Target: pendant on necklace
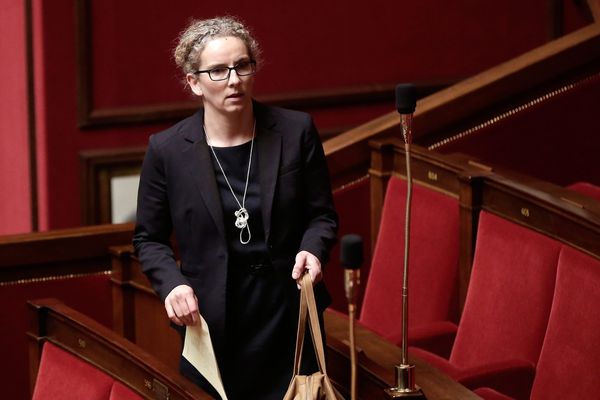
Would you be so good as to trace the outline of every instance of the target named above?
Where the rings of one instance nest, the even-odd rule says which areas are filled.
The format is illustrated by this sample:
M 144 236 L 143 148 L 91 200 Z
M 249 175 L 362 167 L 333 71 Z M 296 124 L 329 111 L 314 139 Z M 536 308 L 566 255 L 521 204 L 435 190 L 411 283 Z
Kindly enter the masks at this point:
M 234 214 L 236 218 L 235 225 L 237 228 L 241 229 L 246 228 L 248 224 L 247 222 L 249 218 L 249 215 L 247 210 L 243 207 L 237 211 L 236 210 Z

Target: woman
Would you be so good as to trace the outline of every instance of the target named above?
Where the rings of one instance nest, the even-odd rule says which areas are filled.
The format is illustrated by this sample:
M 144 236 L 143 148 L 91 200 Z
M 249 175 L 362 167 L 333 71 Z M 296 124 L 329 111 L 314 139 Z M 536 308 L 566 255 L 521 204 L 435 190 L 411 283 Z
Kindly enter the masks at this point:
M 142 168 L 134 244 L 143 268 L 163 302 L 169 319 L 180 327 L 198 323 L 198 310 L 208 324 L 228 399 L 281 399 L 291 379 L 293 363 L 299 296 L 296 283 L 304 273 L 309 273 L 314 283 L 318 306 L 322 311 L 331 301 L 322 283 L 322 269 L 336 236 L 337 226 L 324 154 L 314 124 L 307 114 L 266 106 L 252 99 L 255 70 L 260 62 L 260 49 L 247 28 L 234 18 L 227 17 L 192 22 L 179 38 L 175 59 L 192 91 L 202 102 L 203 109 L 165 131 L 151 136 Z M 180 367 L 183 374 L 217 397 L 211 387 L 183 357 Z M 307 342 L 302 373 L 314 372 L 316 368 L 311 345 Z M 173 231 L 178 245 L 179 267 L 169 240 Z

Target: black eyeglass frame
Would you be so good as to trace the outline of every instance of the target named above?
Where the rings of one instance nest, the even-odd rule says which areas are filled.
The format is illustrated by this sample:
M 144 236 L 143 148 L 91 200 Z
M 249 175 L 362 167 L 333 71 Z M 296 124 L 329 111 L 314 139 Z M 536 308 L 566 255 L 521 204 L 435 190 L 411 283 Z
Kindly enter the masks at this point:
M 209 77 L 212 81 L 220 81 L 229 80 L 232 70 L 235 70 L 238 76 L 248 76 L 252 75 L 256 73 L 256 60 L 249 60 L 247 61 L 243 61 L 237 64 L 232 67 L 225 66 L 221 67 L 218 67 L 206 70 L 198 70 L 193 73 L 195 75 L 202 73 L 208 73 Z M 213 79 L 211 72 L 220 69 L 224 69 L 228 69 L 227 75 L 221 79 Z M 253 66 L 251 73 L 241 74 L 238 72 L 237 68 L 244 63 L 247 63 Z

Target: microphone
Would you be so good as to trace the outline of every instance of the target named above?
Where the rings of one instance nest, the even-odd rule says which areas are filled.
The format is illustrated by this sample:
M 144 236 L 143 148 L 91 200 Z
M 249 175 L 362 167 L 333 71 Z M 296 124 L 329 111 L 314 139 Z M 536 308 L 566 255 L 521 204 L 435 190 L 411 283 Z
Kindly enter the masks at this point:
M 398 84 L 395 89 L 396 108 L 400 115 L 402 134 L 406 144 L 412 144 L 412 120 L 416 105 L 416 89 L 415 85 L 408 83 L 403 84 Z
M 356 304 L 357 290 L 360 283 L 360 271 L 359 269 L 363 261 L 362 239 L 359 235 L 353 234 L 347 234 L 341 240 L 341 246 L 340 257 L 342 265 L 345 269 L 344 279 L 345 293 L 349 304 Z
M 357 368 L 355 336 L 355 322 L 356 302 L 358 294 L 358 288 L 360 284 L 360 267 L 363 261 L 362 239 L 359 235 L 353 234 L 349 234 L 342 237 L 341 242 L 340 261 L 345 270 L 344 278 L 345 292 L 348 303 L 349 327 L 351 370 L 351 400 L 356 400 Z
M 406 83 L 398 84 L 395 89 L 396 101 L 396 108 L 400 114 L 410 114 L 414 113 L 416 106 L 416 88 L 414 84 Z

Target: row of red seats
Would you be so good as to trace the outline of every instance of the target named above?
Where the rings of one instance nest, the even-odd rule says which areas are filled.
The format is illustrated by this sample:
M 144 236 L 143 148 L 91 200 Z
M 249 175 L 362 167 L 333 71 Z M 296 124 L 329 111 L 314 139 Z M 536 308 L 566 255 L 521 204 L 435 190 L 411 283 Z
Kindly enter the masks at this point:
M 458 256 L 459 206 L 455 198 L 415 184 L 412 217 L 411 242 L 409 288 L 409 337 L 410 353 L 421 357 L 473 390 L 485 398 L 535 399 L 560 398 L 580 398 L 600 390 L 600 382 L 591 378 L 593 369 L 600 370 L 600 348 L 594 344 L 592 334 L 600 329 L 600 317 L 589 307 L 600 300 L 600 261 L 546 236 L 485 211 L 480 212 L 473 268 L 463 311 L 458 326 L 456 292 Z M 382 215 L 381 224 L 359 322 L 395 343 L 401 344 L 401 300 L 405 183 L 397 178 L 390 178 Z
M 600 391 L 600 382 L 597 377 L 600 366 L 600 347 L 597 340 L 597 336 L 600 329 L 600 316 L 596 309 L 600 301 L 600 262 L 569 247 L 563 246 L 560 253 L 552 304 L 539 357 L 535 364 L 535 372 L 530 397 L 525 392 L 525 397 L 516 395 L 505 387 L 496 387 L 492 388 L 493 384 L 474 390 L 478 395 L 488 400 L 529 398 L 534 400 L 543 399 L 587 399 L 597 398 Z

